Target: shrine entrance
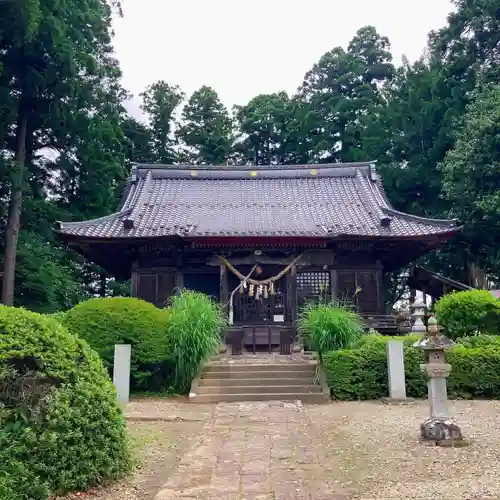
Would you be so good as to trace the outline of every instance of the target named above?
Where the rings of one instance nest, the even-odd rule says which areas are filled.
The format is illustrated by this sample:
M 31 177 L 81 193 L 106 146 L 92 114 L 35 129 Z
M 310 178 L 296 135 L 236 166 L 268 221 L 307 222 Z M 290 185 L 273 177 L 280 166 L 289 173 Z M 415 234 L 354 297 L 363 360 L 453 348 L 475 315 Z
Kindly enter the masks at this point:
M 273 283 L 272 289 L 260 290 L 258 286 L 249 285 L 235 293 L 233 301 L 234 321 L 234 325 L 254 325 L 283 324 L 290 321 L 289 314 L 287 310 L 286 283 L 287 277 L 284 276 Z M 261 272 L 257 274 L 253 273 L 252 278 L 260 280 L 266 280 L 278 274 L 282 270 L 278 267 L 272 266 L 260 267 Z M 229 289 L 234 290 L 240 284 L 240 280 L 232 274 L 229 277 Z M 250 266 L 241 266 L 240 272 L 246 276 L 251 270 Z

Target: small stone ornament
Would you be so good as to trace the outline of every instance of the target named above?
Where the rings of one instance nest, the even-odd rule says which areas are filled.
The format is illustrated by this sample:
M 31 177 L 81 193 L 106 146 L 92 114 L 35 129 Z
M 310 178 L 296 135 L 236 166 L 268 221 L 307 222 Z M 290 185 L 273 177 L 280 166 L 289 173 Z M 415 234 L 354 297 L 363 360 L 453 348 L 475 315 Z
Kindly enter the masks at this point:
M 439 326 L 435 317 L 430 317 L 428 323 L 427 334 L 413 345 L 424 350 L 426 363 L 419 366 L 427 376 L 428 396 L 430 417 L 421 424 L 421 439 L 442 446 L 459 446 L 465 444 L 460 428 L 453 421 L 449 413 L 446 380 L 451 371 L 451 365 L 445 362 L 444 350 L 452 347 L 456 344 L 440 332 Z
M 424 303 L 421 299 L 417 299 L 411 306 L 413 311 L 412 316 L 414 321 L 412 327 L 412 332 L 414 333 L 425 334 L 426 330 L 425 324 L 424 324 L 423 320 L 425 316 L 426 307 Z

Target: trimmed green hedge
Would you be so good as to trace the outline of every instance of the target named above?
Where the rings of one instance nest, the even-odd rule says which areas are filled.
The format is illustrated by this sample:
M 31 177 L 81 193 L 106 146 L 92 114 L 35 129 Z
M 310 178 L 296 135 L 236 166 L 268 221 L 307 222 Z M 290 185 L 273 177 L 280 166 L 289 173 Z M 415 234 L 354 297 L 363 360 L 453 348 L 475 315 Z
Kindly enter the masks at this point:
M 0 499 L 5 500 L 31 499 L 45 500 L 50 496 L 72 491 L 82 491 L 92 486 L 121 476 L 130 470 L 131 464 L 124 417 L 116 401 L 116 392 L 97 354 L 82 340 L 72 335 L 54 319 L 21 309 L 0 306 Z
M 331 351 L 324 356 L 324 364 L 332 398 L 338 400 L 372 400 L 388 396 L 387 342 L 392 338 L 375 335 L 363 337 L 357 348 L 347 350 Z M 448 381 L 448 391 L 450 398 L 459 399 L 500 399 L 500 341 L 489 342 L 489 338 L 473 337 L 456 340 L 460 345 L 446 352 L 446 360 L 452 364 L 452 371 Z M 426 378 L 419 368 L 424 361 L 424 355 L 421 350 L 412 346 L 417 337 L 411 336 L 393 339 L 404 341 L 404 349 L 407 396 L 421 398 L 427 396 Z
M 98 352 L 106 367 L 111 371 L 113 365 L 115 344 L 130 344 L 132 348 L 131 369 L 131 390 L 166 390 L 171 378 L 172 367 L 170 362 L 167 327 L 169 312 L 143 300 L 126 297 L 115 297 L 113 298 L 96 298 L 81 303 L 57 318 L 72 333 L 87 341 L 91 347 Z

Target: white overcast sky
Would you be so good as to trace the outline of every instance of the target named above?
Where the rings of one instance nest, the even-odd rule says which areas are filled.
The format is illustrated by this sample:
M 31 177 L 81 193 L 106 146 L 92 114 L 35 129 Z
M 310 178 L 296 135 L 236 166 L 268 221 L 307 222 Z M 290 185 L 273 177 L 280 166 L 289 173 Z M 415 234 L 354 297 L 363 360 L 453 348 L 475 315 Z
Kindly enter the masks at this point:
M 140 117 L 138 95 L 149 84 L 161 79 L 180 86 L 188 95 L 203 85 L 210 85 L 216 90 L 226 106 L 245 103 L 258 94 L 285 90 L 291 93 L 299 86 L 305 73 L 322 54 L 336 46 L 346 46 L 359 27 L 373 24 L 381 35 L 389 37 L 395 62 L 399 64 L 403 55 L 412 60 L 419 58 L 425 47 L 428 31 L 443 26 L 452 7 L 449 0 L 260 0 L 122 0 L 124 18 L 115 20 L 115 48 L 124 74 L 123 85 L 136 96 L 129 109 L 135 116 Z

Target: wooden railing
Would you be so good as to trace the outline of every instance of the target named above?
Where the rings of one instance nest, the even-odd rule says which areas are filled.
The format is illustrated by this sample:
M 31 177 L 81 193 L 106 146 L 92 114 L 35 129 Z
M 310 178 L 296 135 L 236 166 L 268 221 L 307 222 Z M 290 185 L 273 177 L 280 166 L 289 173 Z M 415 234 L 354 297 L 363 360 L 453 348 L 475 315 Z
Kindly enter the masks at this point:
M 411 325 L 398 322 L 398 318 L 393 315 L 362 314 L 366 330 L 373 329 L 383 334 L 392 335 L 400 335 L 408 333 L 411 329 Z

